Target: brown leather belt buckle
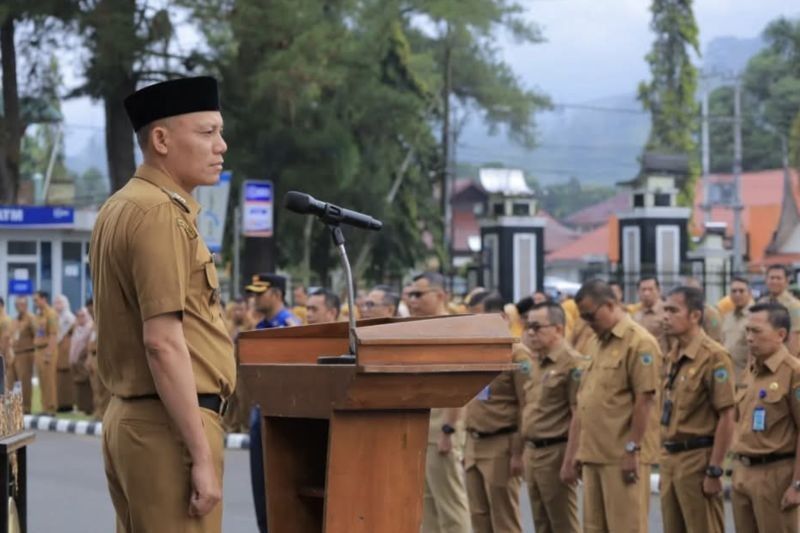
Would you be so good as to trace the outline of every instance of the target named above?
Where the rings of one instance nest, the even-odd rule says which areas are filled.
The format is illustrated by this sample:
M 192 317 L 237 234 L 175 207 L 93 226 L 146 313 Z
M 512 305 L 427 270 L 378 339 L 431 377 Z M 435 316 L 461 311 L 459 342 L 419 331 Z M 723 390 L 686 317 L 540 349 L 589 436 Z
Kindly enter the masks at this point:
M 751 461 L 749 457 L 740 455 L 739 457 L 739 461 L 745 466 L 747 467 L 751 466 Z

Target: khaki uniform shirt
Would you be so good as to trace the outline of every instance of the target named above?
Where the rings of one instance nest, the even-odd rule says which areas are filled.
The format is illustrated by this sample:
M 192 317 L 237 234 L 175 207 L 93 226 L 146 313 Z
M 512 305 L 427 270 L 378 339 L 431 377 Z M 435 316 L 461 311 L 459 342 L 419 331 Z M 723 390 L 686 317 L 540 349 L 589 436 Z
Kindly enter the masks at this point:
M 669 353 L 669 340 L 663 328 L 664 311 L 663 308 L 663 301 L 658 300 L 651 309 L 646 309 L 641 305 L 632 315 L 633 320 L 645 328 L 658 342 L 662 355 Z
M 0 319 L 0 355 L 5 356 L 11 344 L 12 326 L 12 319 L 7 315 L 3 315 Z
M 34 340 L 36 332 L 35 316 L 30 313 L 26 313 L 16 318 L 13 323 L 12 332 L 13 347 L 15 354 L 29 352 L 34 350 Z
M 757 303 L 779 303 L 785 306 L 789 312 L 791 320 L 791 332 L 800 332 L 800 303 L 787 289 L 778 296 L 774 297 L 768 294 L 759 299 Z
M 578 354 L 585 354 L 590 356 L 596 352 L 598 339 L 594 331 L 588 323 L 578 317 L 575 322 L 575 325 L 571 335 L 568 338 L 569 344 L 575 349 Z
M 732 452 L 747 455 L 763 455 L 775 453 L 795 453 L 800 422 L 800 362 L 790 354 L 784 345 L 779 350 L 762 362 L 755 360 L 746 378 L 747 387 L 743 390 L 738 391 L 736 397 L 737 421 L 732 448 Z M 765 411 L 765 431 L 753 431 L 753 412 L 758 407 L 763 407 Z
M 730 357 L 723 347 L 701 331 L 683 351 L 676 345 L 668 357 L 669 368 L 663 394 L 665 402 L 671 401 L 673 406 L 669 424 L 662 426 L 662 441 L 680 442 L 696 437 L 714 437 L 720 412 L 734 406 L 734 396 L 733 371 Z
M 58 332 L 58 317 L 54 309 L 48 306 L 44 310 L 37 313 L 35 320 L 36 327 L 35 346 L 38 349 L 45 349 L 49 342 L 51 336 L 57 336 Z
M 704 308 L 703 321 L 702 327 L 706 334 L 713 340 L 718 343 L 722 343 L 722 319 L 718 310 L 713 306 L 706 304 Z
M 625 315 L 613 328 L 599 339 L 598 352 L 589 363 L 583 374 L 578 394 L 578 413 L 580 417 L 581 434 L 577 458 L 583 462 L 602 464 L 615 464 L 620 462 L 624 454 L 625 443 L 629 441 L 635 398 L 635 394 L 658 392 L 662 357 L 657 341 L 648 331 Z M 658 416 L 654 407 L 643 438 L 641 460 L 645 463 L 655 463 L 659 453 Z M 656 393 L 655 407 L 660 404 Z
M 143 338 L 143 323 L 150 318 L 169 313 L 179 314 L 182 318 L 183 332 L 191 359 L 197 392 L 230 395 L 234 387 L 236 370 L 232 344 L 225 327 L 219 302 L 219 287 L 214 259 L 197 231 L 196 222 L 200 207 L 191 195 L 176 192 L 177 185 L 157 169 L 142 164 L 128 183 L 108 199 L 99 212 L 92 235 L 90 250 L 90 262 L 95 296 L 94 301 L 97 332 L 98 371 L 101 379 L 112 394 L 123 398 L 155 394 L 155 386 L 147 363 Z
M 525 386 L 531 371 L 531 353 L 521 344 L 515 344 L 513 351 L 513 361 L 519 365 L 518 369 L 503 372 L 496 378 L 475 398 L 468 403 L 466 408 L 465 423 L 468 432 L 465 458 L 494 457 L 498 451 L 507 452 L 511 440 L 517 440 L 518 450 L 522 449 L 520 433 L 522 428 L 522 413 L 525 401 Z M 472 438 L 469 432 L 474 430 L 483 433 L 491 433 L 510 427 L 516 427 L 518 431 L 500 436 L 478 439 Z
M 568 435 L 572 414 L 572 410 L 577 406 L 577 395 L 584 358 L 565 342 L 549 354 L 534 358 L 531 377 L 526 387 L 525 404 L 523 422 L 523 435 L 526 440 L 537 440 L 564 437 Z
M 731 355 L 735 374 L 735 381 L 737 385 L 742 383 L 747 366 L 749 351 L 746 341 L 746 327 L 749 305 L 741 309 L 735 309 L 727 314 L 723 320 L 722 332 L 723 336 L 723 345 L 728 353 Z

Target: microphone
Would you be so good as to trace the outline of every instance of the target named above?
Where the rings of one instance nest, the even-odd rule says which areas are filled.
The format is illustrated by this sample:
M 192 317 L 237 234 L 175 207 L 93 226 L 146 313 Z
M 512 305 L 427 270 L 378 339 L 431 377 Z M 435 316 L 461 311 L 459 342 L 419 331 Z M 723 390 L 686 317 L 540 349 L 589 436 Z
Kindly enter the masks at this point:
M 312 214 L 317 216 L 327 223 L 332 224 L 346 224 L 357 227 L 370 230 L 380 230 L 383 224 L 382 222 L 368 215 L 358 212 L 342 208 L 333 204 L 320 201 L 307 194 L 295 191 L 290 191 L 284 196 L 283 205 L 288 210 L 301 214 Z

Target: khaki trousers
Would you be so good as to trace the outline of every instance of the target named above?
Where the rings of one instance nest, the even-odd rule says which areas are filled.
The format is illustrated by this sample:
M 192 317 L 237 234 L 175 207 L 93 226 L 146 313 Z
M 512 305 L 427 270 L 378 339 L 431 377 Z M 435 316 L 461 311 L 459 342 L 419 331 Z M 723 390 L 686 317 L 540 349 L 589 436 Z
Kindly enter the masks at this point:
M 103 450 L 105 469 L 110 494 L 116 513 L 116 533 L 217 533 L 221 531 L 222 503 L 218 504 L 210 513 L 201 518 L 190 517 L 188 513 L 191 494 L 191 457 L 160 400 L 146 400 L 124 401 L 114 397 L 110 402 L 103 421 Z M 209 443 L 219 482 L 223 480 L 224 433 L 217 413 L 200 408 L 204 430 Z
M 560 478 L 560 471 L 566 449 L 566 442 L 542 448 L 526 447 L 525 458 L 525 474 L 536 533 L 578 533 L 580 529 L 577 502 L 577 491 L 576 487 L 564 484 Z
M 620 464 L 583 464 L 582 475 L 584 486 L 584 505 L 583 512 L 585 533 L 647 533 L 647 517 L 649 509 L 650 464 L 639 463 L 639 481 L 630 485 L 624 482 Z M 648 488 L 645 492 L 643 484 Z
M 764 465 L 746 467 L 737 460 L 734 464 L 732 490 L 731 496 L 736 533 L 797 533 L 800 529 L 798 510 L 797 506 L 782 512 L 780 505 L 784 492 L 792 484 L 794 460 L 789 459 Z
M 467 457 L 466 484 L 473 533 L 522 533 L 519 503 L 521 480 L 519 476 L 510 476 L 510 449 L 505 445 L 505 451 L 492 457 Z M 494 437 L 501 439 L 507 436 Z
M 40 349 L 35 349 L 34 361 L 39 382 L 42 411 L 48 414 L 55 414 L 57 410 L 57 385 L 56 381 L 57 377 L 57 354 L 51 353 L 45 348 Z
M 34 362 L 34 350 L 16 353 L 11 364 L 6 366 L 6 390 L 13 390 L 14 383 L 18 381 L 21 383 L 23 399 L 23 409 L 25 414 L 30 414 L 32 407 L 32 381 Z
M 71 366 L 71 376 L 73 383 L 73 392 L 77 409 L 88 415 L 92 415 L 94 410 L 93 403 L 93 395 L 91 386 L 89 373 L 85 366 L 85 360 L 78 360 Z
M 660 464 L 660 495 L 664 533 L 724 533 L 723 494 L 708 498 L 703 492 L 702 487 L 705 476 L 705 470 L 709 463 L 711 452 L 710 447 L 673 454 L 665 453 Z
M 72 378 L 69 360 L 69 355 L 71 340 L 71 336 L 65 336 L 58 345 L 57 369 L 56 378 L 57 406 L 59 411 L 72 411 L 74 404 L 74 388 L 72 384 Z
M 455 443 L 457 439 L 453 438 L 454 448 L 450 453 L 443 455 L 439 453 L 437 444 L 431 443 L 427 445 L 425 488 L 424 492 L 422 533 L 470 533 L 470 515 L 461 462 L 461 450 Z

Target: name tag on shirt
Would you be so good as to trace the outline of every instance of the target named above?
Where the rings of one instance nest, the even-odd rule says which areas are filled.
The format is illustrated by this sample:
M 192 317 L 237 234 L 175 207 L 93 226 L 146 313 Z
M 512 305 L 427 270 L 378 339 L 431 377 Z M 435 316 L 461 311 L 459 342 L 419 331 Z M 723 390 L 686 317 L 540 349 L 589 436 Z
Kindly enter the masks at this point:
M 764 407 L 756 407 L 753 412 L 752 425 L 752 430 L 755 432 L 761 432 L 765 431 L 766 427 L 766 413 Z
M 490 385 L 488 385 L 478 394 L 477 399 L 481 401 L 488 401 L 490 398 Z

